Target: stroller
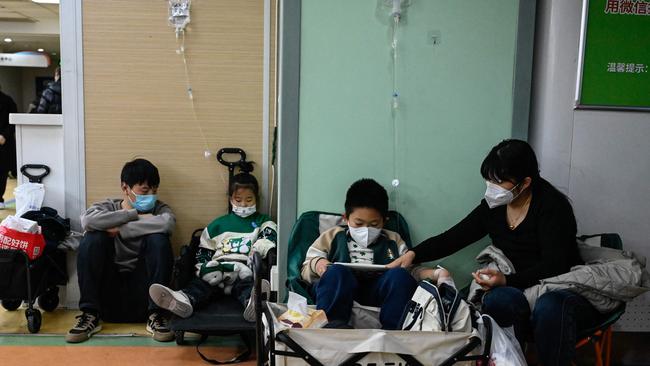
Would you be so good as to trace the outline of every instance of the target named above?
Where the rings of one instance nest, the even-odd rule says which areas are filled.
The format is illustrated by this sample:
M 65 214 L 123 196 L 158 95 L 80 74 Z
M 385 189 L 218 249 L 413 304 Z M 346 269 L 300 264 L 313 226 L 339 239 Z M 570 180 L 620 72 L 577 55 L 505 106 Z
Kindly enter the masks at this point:
M 230 296 L 220 297 L 202 309 L 195 311 L 191 317 L 185 319 L 177 317 L 173 317 L 170 322 L 170 328 L 175 334 L 177 345 L 185 344 L 185 332 L 201 334 L 201 339 L 197 346 L 197 352 L 201 358 L 207 362 L 215 364 L 237 363 L 246 360 L 257 348 L 259 360 L 261 348 L 256 344 L 257 339 L 256 334 L 260 334 L 261 328 L 261 302 L 262 298 L 261 283 L 262 278 L 269 279 L 270 269 L 276 262 L 276 249 L 268 251 L 265 261 L 257 252 L 253 255 L 252 262 L 255 291 L 260 296 L 256 296 L 256 309 L 257 319 L 255 323 L 246 321 L 243 317 L 244 308 L 236 299 Z M 195 275 L 196 254 L 200 243 L 202 228 L 194 231 L 189 244 L 181 248 L 180 255 L 175 262 L 172 285 L 175 290 L 183 289 Z M 229 360 L 221 361 L 209 359 L 201 353 L 199 346 L 210 336 L 228 336 L 231 335 L 240 335 L 246 346 L 246 350 Z M 218 161 L 229 168 L 229 185 L 232 180 L 235 168 L 246 162 L 246 155 L 243 150 L 236 148 L 224 148 L 218 152 L 217 157 Z M 239 160 L 231 162 L 224 159 L 223 154 L 235 154 L 240 156 Z
M 58 286 L 67 284 L 68 279 L 66 265 L 66 252 L 56 248 L 58 243 L 65 238 L 70 228 L 69 220 L 59 217 L 56 210 L 48 207 L 44 207 L 37 211 L 29 211 L 21 217 L 35 221 L 41 226 L 46 245 L 42 255 L 34 260 L 30 260 L 27 254 L 21 250 L 0 249 L 0 296 L 2 306 L 7 310 L 14 311 L 25 301 L 28 307 L 25 312 L 28 330 L 32 333 L 37 333 L 41 326 L 41 312 L 34 308 L 35 301 L 43 311 L 53 311 L 59 305 Z M 33 182 L 40 182 L 49 172 L 49 167 L 38 165 L 25 165 L 20 170 Z M 29 168 L 38 169 L 44 169 L 45 173 L 38 176 L 32 176 L 24 171 Z
M 492 324 L 489 318 L 479 317 L 471 332 L 393 331 L 378 329 L 364 329 L 357 326 L 356 329 L 312 329 L 290 328 L 278 321 L 278 317 L 287 309 L 286 305 L 267 302 L 262 303 L 264 328 L 259 341 L 263 348 L 263 359 L 259 359 L 258 364 L 265 362 L 270 365 L 425 365 L 451 365 L 461 362 L 469 364 L 480 359 L 487 366 L 491 347 Z M 322 232 L 344 222 L 339 214 L 311 211 L 302 214 L 295 224 L 289 239 L 287 278 L 288 289 L 309 298 L 306 285 L 300 278 L 300 268 L 309 247 Z M 390 211 L 386 229 L 398 232 L 410 248 L 411 244 L 407 223 L 398 212 Z M 354 304 L 352 322 L 355 326 L 378 315 L 377 309 Z

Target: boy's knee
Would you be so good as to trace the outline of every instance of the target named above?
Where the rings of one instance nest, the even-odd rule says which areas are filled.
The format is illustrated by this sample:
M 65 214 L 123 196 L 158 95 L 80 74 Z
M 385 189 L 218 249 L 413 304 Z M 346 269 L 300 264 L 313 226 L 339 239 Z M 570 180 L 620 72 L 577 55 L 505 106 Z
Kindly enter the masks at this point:
M 400 286 L 411 287 L 415 288 L 417 286 L 417 282 L 407 270 L 403 268 L 393 268 L 386 271 L 387 281 Z
M 331 264 L 328 268 L 323 275 L 323 278 L 341 280 L 345 280 L 354 279 L 354 275 L 351 269 L 347 267 L 341 265 L 335 264 Z
M 356 290 L 358 284 L 355 276 L 352 270 L 344 266 L 334 264 L 330 266 L 323 275 L 318 283 L 318 287 L 325 288 L 336 288 L 344 292 L 352 292 Z
M 105 246 L 108 241 L 112 242 L 112 238 L 108 234 L 107 232 L 101 231 L 87 231 L 84 235 L 80 243 L 80 250 L 88 250 L 94 248 L 98 246 Z
M 146 235 L 143 239 L 147 246 L 148 250 L 162 250 L 171 249 L 171 244 L 169 236 L 167 234 L 157 233 Z

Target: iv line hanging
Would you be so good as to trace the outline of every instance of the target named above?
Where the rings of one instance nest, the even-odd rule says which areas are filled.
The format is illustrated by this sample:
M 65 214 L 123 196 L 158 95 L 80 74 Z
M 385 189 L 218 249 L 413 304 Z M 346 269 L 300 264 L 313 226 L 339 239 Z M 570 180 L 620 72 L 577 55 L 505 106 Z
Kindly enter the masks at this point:
M 395 197 L 395 209 L 399 212 L 399 203 L 400 199 L 399 195 L 400 175 L 397 156 L 398 156 L 399 133 L 398 122 L 398 112 L 400 105 L 400 94 L 398 88 L 398 83 L 397 76 L 399 47 L 398 40 L 398 34 L 400 22 L 404 9 L 410 5 L 410 0 L 384 0 L 384 6 L 391 7 L 390 16 L 392 19 L 392 37 L 391 42 L 392 64 L 392 71 L 391 75 L 392 87 L 390 104 L 393 140 L 393 177 L 391 184 Z
M 189 73 L 189 69 L 185 51 L 185 28 L 190 22 L 190 14 L 191 0 L 169 0 L 169 22 L 170 26 L 174 27 L 177 41 L 177 48 L 176 53 L 182 56 L 186 83 L 186 92 L 191 105 L 193 120 L 198 128 L 205 146 L 204 155 L 205 158 L 210 158 L 212 154 L 209 148 L 207 140 L 201 124 L 198 118 L 194 101 L 194 96 Z

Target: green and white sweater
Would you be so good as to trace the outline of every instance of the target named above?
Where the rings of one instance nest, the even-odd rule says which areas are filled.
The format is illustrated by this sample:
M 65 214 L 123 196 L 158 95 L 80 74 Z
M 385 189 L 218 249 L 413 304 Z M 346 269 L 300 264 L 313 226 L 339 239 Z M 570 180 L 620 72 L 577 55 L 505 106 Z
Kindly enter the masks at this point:
M 257 212 L 245 218 L 240 217 L 231 212 L 216 219 L 205 228 L 201 236 L 199 248 L 197 252 L 197 276 L 213 286 L 221 286 L 228 294 L 233 283 L 238 279 L 244 279 L 252 276 L 252 270 L 247 266 L 248 259 L 253 252 L 258 252 L 265 258 L 269 250 L 276 247 L 277 233 L 277 225 L 267 216 Z

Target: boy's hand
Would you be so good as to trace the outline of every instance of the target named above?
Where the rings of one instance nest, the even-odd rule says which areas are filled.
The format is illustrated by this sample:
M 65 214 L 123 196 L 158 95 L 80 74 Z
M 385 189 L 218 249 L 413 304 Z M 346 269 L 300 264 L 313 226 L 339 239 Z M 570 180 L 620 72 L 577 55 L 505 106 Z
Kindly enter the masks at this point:
M 140 219 L 144 219 L 154 217 L 154 215 L 149 213 L 145 213 L 147 214 L 138 214 L 138 218 Z
M 6 142 L 6 138 L 2 135 L 0 135 L 0 146 L 4 145 Z
M 387 268 L 400 268 L 398 267 L 406 268 L 412 265 L 413 261 L 415 258 L 415 252 L 409 250 L 404 254 L 396 259 L 392 262 L 386 265 Z
M 496 269 L 486 268 L 473 273 L 472 274 L 476 283 L 480 285 L 484 290 L 488 290 L 492 288 L 506 285 L 506 279 L 504 274 Z
M 318 274 L 321 278 L 328 268 L 328 267 L 331 263 L 331 262 L 324 258 L 323 259 L 319 259 L 316 265 L 315 269 L 317 274 Z
M 116 237 L 119 233 L 119 227 L 113 227 L 115 228 L 110 228 L 106 230 L 106 231 L 110 237 Z

